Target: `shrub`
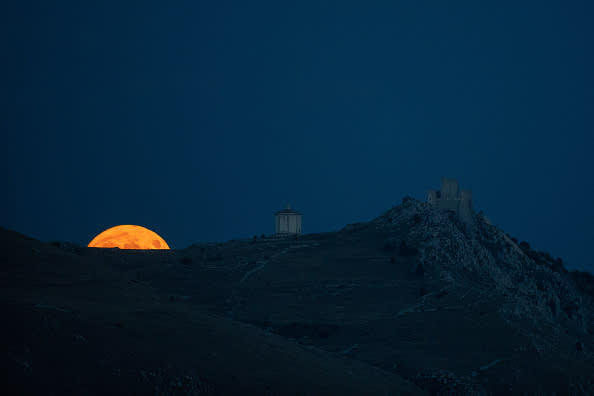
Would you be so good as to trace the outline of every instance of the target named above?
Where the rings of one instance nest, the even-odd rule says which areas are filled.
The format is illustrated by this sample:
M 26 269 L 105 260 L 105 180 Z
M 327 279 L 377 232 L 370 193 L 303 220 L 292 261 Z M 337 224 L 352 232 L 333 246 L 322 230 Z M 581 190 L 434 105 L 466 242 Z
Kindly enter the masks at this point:
M 557 307 L 553 298 L 550 298 L 548 302 L 548 303 L 549 308 L 551 312 L 555 317 L 557 314 Z
M 407 195 L 403 197 L 402 202 L 404 204 L 414 199 L 411 196 Z
M 578 352 L 582 352 L 583 350 L 583 343 L 579 341 L 577 341 L 575 345 L 576 347 L 576 351 Z
M 530 251 L 531 249 L 530 245 L 529 243 L 525 241 L 521 241 L 519 244 L 520 248 L 525 251 Z
M 563 261 L 561 258 L 556 258 L 553 263 L 552 270 L 556 272 L 566 272 Z
M 594 297 L 594 275 L 588 272 L 584 271 L 571 271 L 570 274 L 572 278 L 573 278 L 577 288 L 583 293 L 587 294 Z
M 423 266 L 422 263 L 418 263 L 416 267 L 415 273 L 420 276 L 423 276 L 425 271 Z
M 570 319 L 574 319 L 574 318 L 577 314 L 579 310 L 579 308 L 576 302 L 574 301 L 568 301 L 570 302 L 565 302 L 565 303 L 562 308 L 563 310 Z

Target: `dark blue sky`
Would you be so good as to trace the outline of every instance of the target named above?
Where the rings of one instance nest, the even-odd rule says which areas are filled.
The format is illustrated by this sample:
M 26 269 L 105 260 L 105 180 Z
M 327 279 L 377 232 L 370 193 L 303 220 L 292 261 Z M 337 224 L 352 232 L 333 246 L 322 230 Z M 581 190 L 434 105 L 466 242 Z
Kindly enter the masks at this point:
M 565 260 L 568 267 L 593 270 L 594 216 L 594 6 L 591 1 L 549 2 L 366 2 L 196 2 L 173 6 L 163 2 L 95 2 L 25 2 L 1 12 L 3 61 L 0 165 L 5 179 L 0 197 L 2 226 L 45 240 L 68 240 L 85 244 L 103 229 L 118 224 L 139 224 L 158 232 L 176 249 L 201 241 L 220 241 L 273 232 L 273 213 L 289 202 L 304 214 L 304 232 L 332 231 L 348 223 L 372 219 L 408 195 L 424 200 L 428 189 L 438 188 L 441 175 L 458 178 L 462 188 L 472 188 L 476 206 L 507 232 Z

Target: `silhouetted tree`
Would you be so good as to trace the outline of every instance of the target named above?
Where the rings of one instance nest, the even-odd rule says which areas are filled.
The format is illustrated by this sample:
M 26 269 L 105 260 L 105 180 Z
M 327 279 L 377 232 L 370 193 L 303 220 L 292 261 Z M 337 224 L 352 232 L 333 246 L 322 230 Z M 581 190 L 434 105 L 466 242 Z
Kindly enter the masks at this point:
M 576 351 L 578 352 L 582 352 L 583 348 L 583 344 L 579 341 L 577 341 L 575 345 L 576 347 Z
M 423 266 L 422 263 L 418 263 L 416 267 L 415 273 L 420 276 L 423 276 L 425 271 Z
M 554 272 L 566 272 L 563 261 L 561 258 L 558 258 L 554 260 L 552 268 Z

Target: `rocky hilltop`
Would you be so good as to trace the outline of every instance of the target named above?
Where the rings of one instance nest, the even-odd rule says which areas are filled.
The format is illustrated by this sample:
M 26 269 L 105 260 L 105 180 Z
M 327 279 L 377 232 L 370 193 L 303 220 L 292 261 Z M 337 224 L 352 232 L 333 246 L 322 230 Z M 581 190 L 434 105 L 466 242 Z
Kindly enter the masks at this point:
M 2 340 L 5 353 L 2 362 L 9 383 L 27 393 L 74 393 L 213 394 L 594 394 L 594 318 L 592 308 L 594 280 L 590 274 L 566 271 L 561 260 L 533 249 L 494 226 L 480 213 L 462 222 L 455 214 L 407 197 L 401 203 L 369 222 L 347 225 L 340 231 L 280 239 L 267 237 L 192 246 L 176 251 L 122 251 L 115 249 L 91 249 L 58 242 L 43 243 L 3 229 L 0 235 L 0 298 L 5 314 Z
M 534 332 L 533 345 L 540 352 L 555 350 L 561 333 L 572 334 L 578 344 L 582 338 L 594 334 L 593 295 L 585 291 L 583 284 L 592 284 L 592 277 L 587 274 L 576 272 L 571 273 L 565 269 L 560 258 L 554 259 L 547 253 L 533 251 L 527 242 L 519 242 L 494 225 L 480 212 L 469 225 L 461 222 L 453 212 L 438 210 L 428 204 L 411 199 L 405 199 L 402 205 L 393 208 L 371 222 L 374 226 L 388 232 L 406 228 L 403 240 L 407 245 L 414 246 L 419 252 L 418 266 L 435 278 L 439 278 L 449 289 L 480 288 L 485 292 L 504 299 L 496 311 L 511 325 L 520 328 L 520 324 L 529 323 Z

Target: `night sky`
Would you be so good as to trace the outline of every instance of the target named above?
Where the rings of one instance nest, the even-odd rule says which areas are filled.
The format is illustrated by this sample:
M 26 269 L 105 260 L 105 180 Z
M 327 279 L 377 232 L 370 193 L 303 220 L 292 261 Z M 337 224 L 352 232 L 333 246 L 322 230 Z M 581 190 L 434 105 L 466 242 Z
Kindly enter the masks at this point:
M 86 245 L 98 232 L 118 224 L 138 224 L 156 231 L 175 249 L 194 243 L 244 238 L 274 231 L 273 213 L 289 203 L 302 213 L 305 233 L 337 230 L 348 223 L 370 220 L 409 195 L 425 201 L 428 189 L 438 189 L 441 175 L 458 178 L 462 189 L 473 189 L 474 205 L 507 233 L 563 259 L 569 269 L 594 269 L 594 3 L 590 1 L 479 2 L 409 1 L 363 2 L 146 2 L 21 2 L 0 12 L 2 53 L 0 162 L 3 178 L 0 200 L 0 225 L 43 240 L 64 240 Z

